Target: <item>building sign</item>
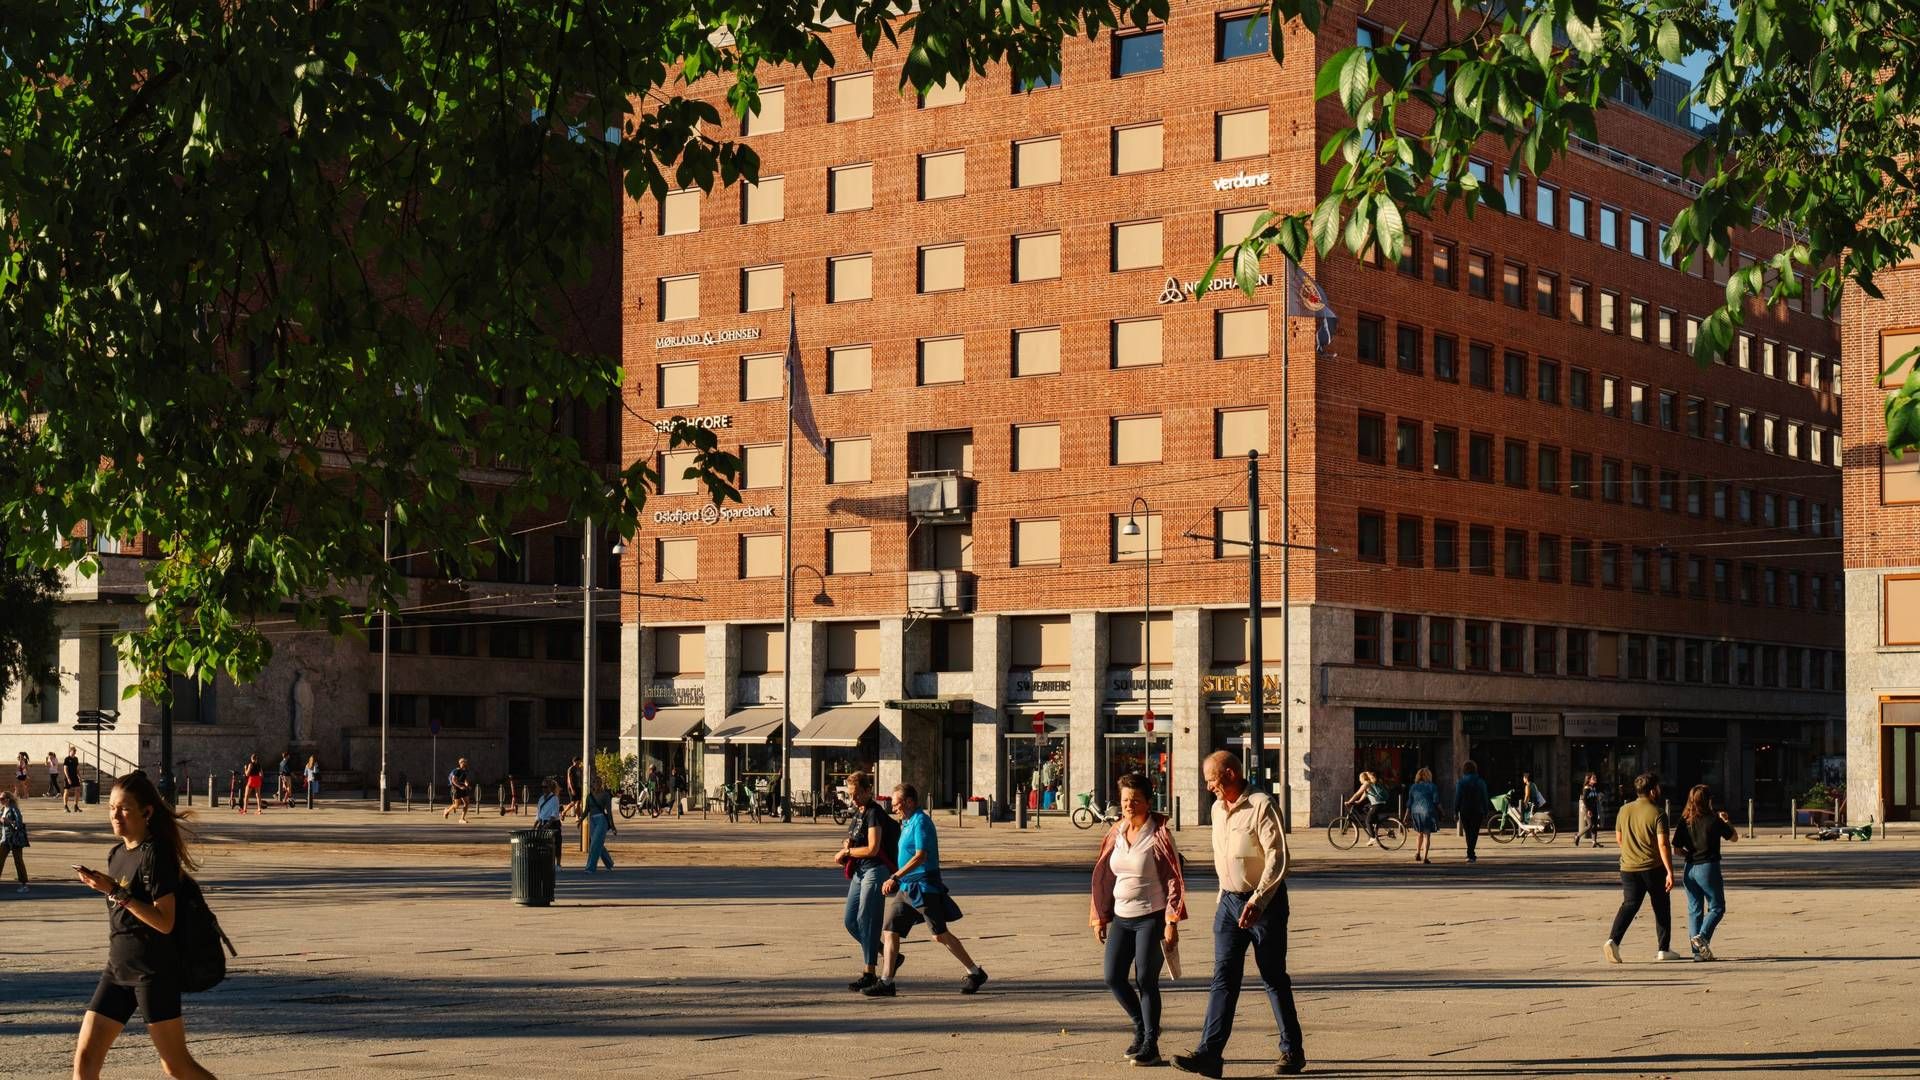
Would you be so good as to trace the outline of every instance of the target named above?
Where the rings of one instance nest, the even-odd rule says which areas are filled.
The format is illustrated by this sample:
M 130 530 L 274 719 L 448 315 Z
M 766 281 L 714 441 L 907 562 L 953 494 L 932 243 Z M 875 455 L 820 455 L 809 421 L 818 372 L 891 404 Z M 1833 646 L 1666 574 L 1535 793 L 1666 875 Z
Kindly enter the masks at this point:
M 826 675 L 822 681 L 821 696 L 824 703 L 837 705 L 864 702 L 871 687 L 860 675 L 856 674 Z
M 1564 733 L 1568 738 L 1583 739 L 1610 739 L 1618 737 L 1619 729 L 1619 720 L 1617 716 L 1605 715 L 1566 715 L 1563 721 Z
M 759 340 L 761 333 L 758 327 L 746 327 L 679 335 L 669 335 L 656 338 L 656 350 L 690 347 L 720 345 L 735 342 Z
M 1182 283 L 1176 278 L 1169 276 L 1157 298 L 1159 304 L 1179 303 L 1196 298 L 1201 291 L 1201 282 L 1195 281 Z M 1215 277 L 1206 285 L 1205 292 L 1210 294 L 1238 288 L 1233 277 Z M 1270 285 L 1272 281 L 1271 274 L 1263 273 L 1257 277 L 1256 286 L 1263 287 Z
M 1443 711 L 1423 710 L 1361 708 L 1355 710 L 1355 733 L 1438 735 L 1449 732 L 1451 728 L 1451 714 Z
M 1174 680 L 1170 677 L 1156 677 L 1149 681 L 1146 677 L 1126 672 L 1111 675 L 1109 683 L 1109 696 L 1122 697 L 1131 697 L 1145 694 L 1150 690 L 1157 693 L 1171 693 Z
M 712 504 L 706 504 L 697 509 L 657 510 L 652 515 L 653 524 L 680 525 L 696 524 L 709 525 L 762 518 L 771 518 L 775 516 L 775 506 L 771 504 L 719 507 Z
M 1070 695 L 1072 688 L 1072 678 L 1032 672 L 1010 672 L 1009 685 L 1009 697 L 1019 699 L 1054 698 Z
M 704 688 L 703 684 L 653 683 L 648 686 L 646 693 L 647 699 L 657 704 L 672 706 L 704 706 Z
M 1511 719 L 1511 735 L 1518 737 L 1550 737 L 1560 734 L 1560 715 L 1553 713 L 1529 713 L 1515 712 Z
M 1223 674 L 1210 674 L 1202 677 L 1202 693 L 1211 699 L 1230 699 L 1237 703 L 1249 703 L 1251 698 L 1252 680 L 1251 675 Z M 1262 680 L 1263 695 L 1275 699 L 1280 692 L 1280 677 L 1276 675 L 1265 675 Z
M 709 430 L 729 429 L 733 426 L 731 414 L 717 414 L 697 417 L 679 417 L 652 421 L 652 425 L 657 432 L 670 433 L 677 424 L 684 424 L 691 427 Z
M 1268 186 L 1270 182 L 1270 173 L 1248 174 L 1243 169 L 1234 176 L 1217 178 L 1212 182 L 1213 190 L 1217 192 L 1257 187 Z

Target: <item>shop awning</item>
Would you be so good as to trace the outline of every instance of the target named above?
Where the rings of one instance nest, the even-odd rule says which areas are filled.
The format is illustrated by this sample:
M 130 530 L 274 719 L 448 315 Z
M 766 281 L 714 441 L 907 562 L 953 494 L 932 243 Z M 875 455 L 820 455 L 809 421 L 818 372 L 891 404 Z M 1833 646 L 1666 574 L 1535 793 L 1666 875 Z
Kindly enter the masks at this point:
M 728 715 L 724 723 L 708 736 L 708 741 L 731 745 L 744 745 L 768 742 L 778 736 L 782 721 L 782 710 L 778 707 L 758 707 L 739 710 Z
M 671 708 L 657 709 L 652 719 L 642 718 L 639 736 L 640 741 L 679 742 L 694 734 L 704 724 L 704 709 L 696 708 Z
M 859 706 L 855 705 L 832 708 L 814 717 L 794 741 L 795 746 L 852 748 L 858 746 L 860 741 L 879 719 L 878 710 L 871 706 Z

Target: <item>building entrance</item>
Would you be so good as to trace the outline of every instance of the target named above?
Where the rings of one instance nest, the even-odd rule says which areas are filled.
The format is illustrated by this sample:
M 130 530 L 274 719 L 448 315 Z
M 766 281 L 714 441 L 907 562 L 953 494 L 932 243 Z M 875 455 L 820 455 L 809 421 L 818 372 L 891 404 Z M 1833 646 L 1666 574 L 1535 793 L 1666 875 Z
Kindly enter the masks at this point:
M 1131 725 L 1136 731 L 1110 731 L 1104 738 L 1104 753 L 1096 800 L 1102 806 L 1117 804 L 1119 796 L 1117 784 L 1120 777 L 1138 771 L 1147 777 L 1153 788 L 1153 810 L 1166 814 L 1171 806 L 1170 791 L 1171 736 L 1164 731 L 1148 734 L 1139 730 L 1139 718 L 1115 717 L 1111 722 L 1118 726 Z
M 1065 787 L 1068 777 L 1068 734 L 1062 730 L 1049 732 L 1045 737 L 1037 737 L 1031 732 L 1011 732 L 1007 733 L 1008 779 L 1007 806 L 1016 798 L 1027 799 L 1029 811 L 1065 811 L 1071 808 L 1065 802 Z
M 1920 726 L 1887 726 L 1882 728 L 1881 737 L 1882 786 L 1886 821 L 1912 822 L 1920 819 Z

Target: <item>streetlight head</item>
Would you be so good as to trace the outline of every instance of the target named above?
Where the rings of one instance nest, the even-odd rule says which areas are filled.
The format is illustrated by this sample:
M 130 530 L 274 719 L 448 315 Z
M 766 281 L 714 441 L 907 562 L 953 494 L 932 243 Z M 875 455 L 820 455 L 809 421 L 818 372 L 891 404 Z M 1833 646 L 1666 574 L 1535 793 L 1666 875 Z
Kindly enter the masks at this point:
M 1131 515 L 1129 519 L 1122 528 L 1122 535 L 1131 537 L 1140 535 L 1141 530 L 1136 520 Z
M 609 552 L 616 556 L 622 555 L 625 550 L 624 540 L 617 537 Z

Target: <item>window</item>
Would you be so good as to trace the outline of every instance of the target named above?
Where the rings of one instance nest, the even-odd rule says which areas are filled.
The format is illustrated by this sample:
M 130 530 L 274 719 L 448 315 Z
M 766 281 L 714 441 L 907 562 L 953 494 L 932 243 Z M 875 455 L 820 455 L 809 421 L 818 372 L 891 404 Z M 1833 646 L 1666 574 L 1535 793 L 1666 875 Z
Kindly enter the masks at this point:
M 1588 222 L 1589 202 L 1586 197 L 1570 193 L 1567 200 L 1568 232 L 1575 237 L 1586 238 L 1588 234 Z
M 1491 346 L 1479 343 L 1471 343 L 1469 347 L 1469 381 L 1472 386 L 1491 390 L 1492 385 L 1491 366 Z
M 831 168 L 828 172 L 828 213 L 838 213 L 871 209 L 873 204 L 873 164 L 866 163 Z
M 1689 514 L 1695 516 L 1700 516 L 1704 515 L 1705 503 L 1706 483 L 1703 477 L 1691 476 L 1687 479 L 1686 494 L 1686 509 Z
M 871 477 L 871 456 L 872 442 L 869 437 L 828 440 L 827 448 L 827 483 L 834 484 L 870 482 Z
M 1631 573 L 1631 582 L 1633 590 L 1645 592 L 1651 591 L 1651 552 L 1644 548 L 1634 548 L 1632 552 Z
M 784 219 L 784 176 L 762 176 L 757 182 L 741 184 L 742 224 L 756 224 L 778 221 Z
M 1648 258 L 1649 221 L 1638 217 L 1631 217 L 1629 223 L 1629 250 L 1632 255 L 1639 258 Z
M 1632 505 L 1644 507 L 1651 505 L 1651 470 L 1648 466 L 1636 464 L 1630 467 L 1630 484 L 1629 497 Z
M 1541 534 L 1536 540 L 1536 573 L 1538 580 L 1545 582 L 1557 582 L 1560 578 L 1560 537 Z
M 1458 434 L 1456 429 L 1436 426 L 1433 432 L 1433 468 L 1435 472 L 1448 476 L 1458 476 L 1457 448 Z
M 1159 561 L 1163 558 L 1162 519 L 1160 513 L 1148 512 L 1141 521 L 1128 514 L 1111 515 L 1109 528 L 1110 542 L 1110 560 L 1114 562 Z M 1125 526 L 1130 521 L 1134 521 L 1139 530 L 1134 536 L 1126 535 Z
M 1455 263 L 1456 258 L 1455 245 L 1450 242 L 1435 239 L 1432 244 L 1430 258 L 1432 282 L 1436 285 L 1450 289 L 1456 288 Z
M 1118 223 L 1112 226 L 1110 241 L 1111 257 L 1111 269 L 1116 272 L 1162 266 L 1162 222 L 1158 220 Z
M 778 487 L 781 483 L 784 466 L 782 443 L 743 446 L 741 451 L 742 467 L 742 488 L 749 489 Z
M 1622 467 L 1619 461 L 1612 459 L 1603 459 L 1601 465 L 1601 496 L 1604 501 L 1616 503 L 1622 501 Z
M 1511 307 L 1524 310 L 1526 306 L 1525 287 L 1526 265 L 1508 261 L 1503 264 L 1503 302 Z
M 1058 231 L 1014 236 L 1013 241 L 1013 279 L 1017 284 L 1039 280 L 1056 279 L 1060 276 L 1061 238 Z
M 1558 304 L 1558 275 L 1542 270 L 1535 273 L 1535 309 L 1537 314 L 1548 317 L 1557 318 L 1559 313 Z
M 1269 47 L 1269 16 L 1264 12 L 1224 16 L 1218 20 L 1216 59 L 1221 62 L 1267 54 Z
M 1475 526 L 1469 528 L 1468 559 L 1469 572 L 1486 575 L 1493 574 L 1493 531 L 1490 526 Z
M 1247 207 L 1217 211 L 1216 216 L 1216 231 L 1215 244 L 1216 250 L 1241 242 L 1252 233 L 1254 224 L 1261 215 L 1267 212 L 1264 207 Z
M 1216 457 L 1223 458 L 1245 457 L 1249 451 L 1257 451 L 1264 456 L 1268 451 L 1269 415 L 1266 407 L 1217 410 L 1215 416 L 1215 443 Z
M 780 265 L 744 268 L 741 272 L 741 283 L 740 298 L 742 312 L 775 310 L 782 307 L 785 299 L 784 278 L 784 267 Z
M 656 577 L 658 582 L 692 582 L 697 580 L 698 542 L 696 538 L 660 538 L 655 543 L 655 555 Z
M 658 279 L 658 311 L 659 321 L 675 321 L 697 318 L 699 314 L 700 279 L 698 274 Z
M 1536 371 L 1536 390 L 1538 400 L 1544 403 L 1556 405 L 1560 404 L 1559 375 L 1560 367 L 1558 362 L 1541 357 L 1537 362 Z
M 1394 615 L 1391 619 L 1392 646 L 1391 663 L 1397 667 L 1417 667 L 1419 663 L 1419 617 L 1411 615 Z
M 1503 388 L 1505 393 L 1511 396 L 1522 397 L 1526 396 L 1526 358 L 1524 354 L 1510 351 L 1503 355 Z
M 1635 423 L 1646 423 L 1650 420 L 1647 408 L 1647 388 L 1644 384 L 1634 383 L 1629 385 L 1629 419 Z
M 1381 615 L 1377 612 L 1365 612 L 1355 611 L 1354 616 L 1354 663 L 1359 664 L 1379 664 L 1381 660 L 1380 649 Z
M 829 529 L 828 533 L 827 558 L 829 575 L 865 574 L 871 572 L 871 529 Z
M 964 338 L 957 337 L 923 338 L 917 342 L 917 384 L 922 386 L 960 382 L 964 380 Z
M 1569 456 L 1569 492 L 1574 498 L 1588 499 L 1592 497 L 1592 467 L 1590 454 L 1575 452 Z
M 1584 326 L 1589 324 L 1589 315 L 1588 300 L 1591 287 L 1587 283 L 1575 280 L 1570 282 L 1568 293 L 1568 317 L 1573 323 Z
M 1216 312 L 1216 359 L 1226 359 L 1253 356 L 1265 356 L 1268 351 L 1269 334 L 1267 306 L 1223 310 Z
M 1674 259 L 1667 251 L 1671 230 L 1667 224 L 1659 224 L 1657 232 L 1657 240 L 1656 251 L 1660 264 L 1671 269 L 1675 266 Z
M 1458 528 L 1456 523 L 1449 521 L 1435 521 L 1433 531 L 1434 565 L 1435 569 L 1452 570 L 1458 567 L 1458 552 L 1457 548 Z
M 1614 418 L 1620 418 L 1620 405 L 1619 382 L 1617 377 L 1604 374 L 1601 378 L 1601 410 L 1604 415 Z
M 1160 70 L 1163 66 L 1163 31 L 1157 29 L 1116 35 L 1113 40 L 1112 74 L 1114 78 Z
M 1433 344 L 1434 373 L 1437 379 L 1449 382 L 1458 382 L 1457 357 L 1457 341 L 1451 337 L 1436 335 Z
M 1676 405 L 1676 397 L 1673 392 L 1662 390 L 1657 393 L 1657 401 L 1659 425 L 1663 430 L 1678 431 L 1678 419 Z
M 1437 669 L 1451 670 L 1455 668 L 1454 657 L 1454 619 L 1435 616 L 1428 618 L 1428 657 L 1430 666 Z
M 965 102 L 965 87 L 950 78 L 925 90 L 920 97 L 920 108 L 927 109 L 956 105 Z
M 1017 79 L 1014 88 L 1016 93 L 1029 92 L 1037 90 L 1058 87 L 1061 81 L 1061 73 L 1057 65 L 1044 73 L 1025 76 Z
M 1690 598 L 1701 599 L 1706 598 L 1706 560 L 1703 556 L 1691 555 L 1687 559 L 1687 593 Z
M 1110 340 L 1111 350 L 1111 367 L 1121 368 L 1159 365 L 1162 361 L 1162 320 L 1157 317 L 1140 319 L 1118 320 L 1111 324 Z
M 1362 412 L 1357 417 L 1357 453 L 1360 460 L 1375 463 L 1384 463 L 1385 421 L 1384 417 L 1378 414 Z
M 781 535 L 777 533 L 743 535 L 740 539 L 739 564 L 739 575 L 742 579 L 779 577 L 782 572 Z
M 1627 333 L 1634 340 L 1643 342 L 1647 340 L 1646 313 L 1646 302 L 1639 299 L 1629 299 L 1628 306 Z
M 1602 543 L 1600 560 L 1600 579 L 1602 587 L 1611 588 L 1619 588 L 1621 583 L 1619 574 L 1621 547 L 1616 543 Z
M 1504 463 L 1503 478 L 1508 487 L 1525 488 L 1527 484 L 1526 472 L 1527 468 L 1527 445 L 1524 441 L 1508 438 L 1504 444 Z
M 776 353 L 743 355 L 740 359 L 740 400 L 746 401 L 775 399 L 783 396 L 784 370 L 784 355 Z
M 1491 483 L 1493 478 L 1492 465 L 1492 436 L 1480 433 L 1472 433 L 1469 438 L 1469 477 L 1473 480 Z
M 1556 207 L 1558 192 L 1555 187 L 1542 183 L 1535 183 L 1535 209 L 1534 214 L 1536 222 L 1549 228 L 1556 227 Z
M 918 195 L 922 201 L 957 197 L 965 194 L 965 174 L 966 152 L 962 149 L 923 154 L 919 156 L 919 168 Z
M 1512 215 L 1525 217 L 1526 212 L 1524 197 L 1524 177 L 1515 170 L 1507 170 L 1503 176 L 1503 189 L 1502 194 L 1505 212 Z
M 1362 314 L 1358 320 L 1356 344 L 1357 359 L 1361 362 L 1377 366 L 1384 366 L 1383 345 L 1383 322 L 1379 317 Z
M 1060 523 L 1058 519 L 1017 519 L 1012 522 L 1012 566 L 1058 565 L 1060 561 Z
M 1159 171 L 1163 166 L 1163 123 L 1156 122 L 1113 128 L 1111 140 L 1111 170 L 1113 175 L 1119 175 Z
M 1420 233 L 1408 232 L 1405 236 L 1401 254 L 1398 263 L 1398 269 L 1401 274 L 1417 279 L 1421 276 L 1423 263 L 1420 252 L 1421 240 Z
M 1491 671 L 1491 623 L 1479 620 L 1465 620 L 1464 625 L 1464 636 L 1466 668 L 1472 671 Z
M 834 257 L 828 260 L 828 303 L 852 302 L 871 299 L 873 256 L 868 254 Z
M 918 290 L 921 294 L 958 290 L 965 287 L 965 245 L 960 243 L 921 247 L 918 251 Z
M 1599 210 L 1599 240 L 1604 246 L 1617 249 L 1619 245 L 1619 211 L 1602 204 Z
M 1485 299 L 1490 298 L 1490 277 L 1491 256 L 1477 251 L 1469 251 L 1467 258 L 1467 283 L 1469 295 Z
M 1357 556 L 1359 560 L 1370 562 L 1385 562 L 1384 539 L 1384 517 L 1379 511 L 1359 511 L 1357 522 Z
M 1411 567 L 1421 566 L 1423 561 L 1423 536 L 1422 519 L 1415 516 L 1399 515 L 1396 520 L 1396 561 L 1399 565 Z
M 1571 368 L 1568 374 L 1568 404 L 1573 408 L 1590 411 L 1592 407 L 1590 392 L 1591 377 L 1589 372 L 1580 368 Z
M 1060 427 L 1058 423 L 1018 425 L 1013 428 L 1011 470 L 1018 472 L 1058 469 L 1060 464 Z
M 1536 483 L 1539 490 L 1544 493 L 1557 494 L 1559 490 L 1559 469 L 1560 451 L 1555 447 L 1541 446 L 1537 448 L 1536 467 Z
M 1039 327 L 1015 330 L 1013 334 L 1012 357 L 1012 374 L 1016 377 L 1051 374 L 1060 372 L 1060 347 L 1061 331 L 1060 327 Z
M 1400 468 L 1415 471 L 1421 469 L 1421 425 L 1419 421 L 1402 418 L 1396 421 L 1395 449 L 1396 465 Z
M 1507 577 L 1517 579 L 1525 579 L 1527 575 L 1527 534 L 1524 530 L 1508 529 L 1504 531 L 1504 569 Z
M 1265 107 L 1216 113 L 1215 129 L 1216 137 L 1216 160 L 1225 161 L 1253 157 L 1266 156 L 1269 152 L 1269 110 Z
M 700 226 L 701 191 L 697 188 L 668 192 L 662 200 L 659 221 L 659 235 L 665 236 L 698 233 Z
M 757 112 L 750 111 L 742 120 L 742 135 L 748 137 L 784 131 L 785 99 L 785 86 L 777 87 L 761 87 L 758 93 L 759 103 Z
M 1589 645 L 1590 631 L 1570 629 L 1566 632 L 1566 672 L 1567 676 L 1584 677 L 1590 674 L 1589 655 Z
M 1660 308 L 1657 315 L 1656 332 L 1656 343 L 1662 347 L 1672 349 L 1675 343 L 1674 326 L 1676 313 L 1669 309 Z
M 1401 372 L 1419 375 L 1423 369 L 1421 354 L 1422 331 L 1419 327 L 1406 324 L 1399 324 L 1396 329 L 1396 367 Z
M 1058 184 L 1061 178 L 1061 137 L 1056 135 L 1013 143 L 1012 157 L 1012 186 L 1016 189 Z
M 658 404 L 661 409 L 697 405 L 699 400 L 699 362 L 667 364 L 658 366 Z
M 1569 570 L 1569 579 L 1574 585 L 1587 586 L 1591 584 L 1592 560 L 1591 541 L 1583 539 L 1573 539 L 1570 545 Z
M 1160 462 L 1161 458 L 1161 441 L 1162 425 L 1160 415 L 1149 416 L 1115 417 L 1111 424 L 1112 438 L 1111 465 L 1125 465 Z
M 1603 290 L 1599 295 L 1599 329 L 1608 333 L 1619 333 L 1618 316 L 1619 296 L 1615 293 Z
M 834 77 L 829 80 L 828 107 L 828 123 L 840 123 L 869 118 L 873 115 L 872 104 L 872 71 Z

